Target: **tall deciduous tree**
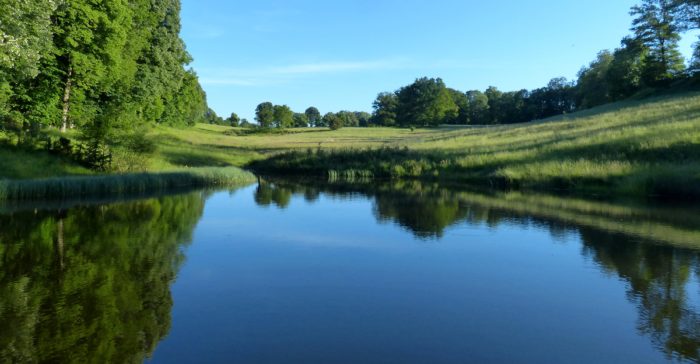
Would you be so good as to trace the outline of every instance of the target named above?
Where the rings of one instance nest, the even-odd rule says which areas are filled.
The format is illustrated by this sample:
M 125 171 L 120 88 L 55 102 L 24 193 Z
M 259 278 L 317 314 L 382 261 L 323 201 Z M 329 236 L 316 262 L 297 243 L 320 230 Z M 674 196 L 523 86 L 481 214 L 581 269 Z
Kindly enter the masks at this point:
M 291 128 L 294 124 L 294 113 L 289 106 L 285 105 L 276 105 L 273 107 L 274 125 L 278 128 Z
M 305 114 L 307 118 L 310 125 L 314 127 L 319 126 L 321 125 L 318 125 L 322 118 L 320 111 L 315 107 L 314 108 L 313 106 L 306 109 Z
M 420 78 L 411 85 L 402 88 L 397 92 L 398 102 L 398 113 L 397 111 L 398 122 L 402 125 L 429 126 L 435 126 L 444 123 L 453 118 L 458 113 L 458 109 L 443 81 L 439 79 Z
M 386 92 L 379 94 L 373 104 L 374 111 L 371 120 L 372 124 L 380 126 L 386 126 L 388 127 L 397 125 L 398 99 L 397 94 Z
M 240 120 L 239 116 L 234 112 L 233 112 L 226 121 L 227 121 L 228 124 L 233 127 L 237 127 L 239 126 Z
M 268 128 L 272 127 L 275 120 L 275 114 L 274 105 L 269 102 L 265 102 L 258 105 L 256 109 L 256 114 L 255 119 L 261 128 Z

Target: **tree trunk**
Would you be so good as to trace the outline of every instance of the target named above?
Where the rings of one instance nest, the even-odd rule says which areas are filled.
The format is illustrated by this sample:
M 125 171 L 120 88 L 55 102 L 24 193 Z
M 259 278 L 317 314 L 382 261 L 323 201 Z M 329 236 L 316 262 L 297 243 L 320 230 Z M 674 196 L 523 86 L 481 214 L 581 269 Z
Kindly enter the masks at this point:
M 55 241 L 55 249 L 58 261 L 59 267 L 61 271 L 64 269 L 64 248 L 65 244 L 64 235 L 64 219 L 61 213 L 57 222 L 57 233 Z
M 65 86 L 63 100 L 63 107 L 61 131 L 63 133 L 65 132 L 68 126 L 69 119 L 70 105 L 70 100 L 72 88 L 72 79 L 73 71 L 72 66 L 69 65 L 66 83 Z

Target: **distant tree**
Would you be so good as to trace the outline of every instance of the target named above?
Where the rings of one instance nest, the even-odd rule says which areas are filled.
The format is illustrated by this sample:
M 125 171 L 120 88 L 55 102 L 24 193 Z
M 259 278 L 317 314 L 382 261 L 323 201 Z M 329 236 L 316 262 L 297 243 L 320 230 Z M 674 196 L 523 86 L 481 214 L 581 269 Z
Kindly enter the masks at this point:
M 354 112 L 355 117 L 358 121 L 358 125 L 361 127 L 367 127 L 370 125 L 370 121 L 372 117 L 372 115 L 366 112 Z
M 483 92 L 476 90 L 466 92 L 468 103 L 468 124 L 479 125 L 488 124 L 490 119 L 489 104 L 488 96 Z
M 663 86 L 681 75 L 685 67 L 683 58 L 678 48 L 678 43 L 680 39 L 680 28 L 675 17 L 675 5 L 673 0 L 643 0 L 641 5 L 634 6 L 631 11 L 631 15 L 635 17 L 632 28 L 637 39 L 650 49 L 643 70 L 643 76 L 646 83 L 652 86 Z
M 388 127 L 397 125 L 398 99 L 397 94 L 386 92 L 379 94 L 373 104 L 374 111 L 371 120 L 371 124 L 379 126 L 386 126 Z
M 254 124 L 250 123 L 248 119 L 244 118 L 240 121 L 239 127 L 245 128 L 249 128 L 254 127 Z
M 344 126 L 343 123 L 344 119 L 334 113 L 328 112 L 330 113 L 325 114 L 323 118 L 323 122 L 332 130 L 336 130 L 340 129 Z
M 258 105 L 256 109 L 256 114 L 255 119 L 261 128 L 271 128 L 275 120 L 275 109 L 273 104 L 269 102 L 265 102 Z
M 398 110 L 397 115 L 399 123 L 404 126 L 436 126 L 446 122 L 455 117 L 458 112 L 458 108 L 452 99 L 448 90 L 444 83 L 441 79 L 430 79 L 425 77 L 416 80 L 413 84 L 402 88 L 397 92 L 398 102 Z
M 278 128 L 291 128 L 294 124 L 294 114 L 292 110 L 286 105 L 275 105 L 273 108 L 274 121 L 273 124 Z
M 309 126 L 309 120 L 306 114 L 304 113 L 294 113 L 293 120 L 294 118 L 294 127 L 299 128 L 305 128 Z
M 490 86 L 484 93 L 488 100 L 488 124 L 498 124 L 502 122 L 502 118 L 501 98 L 503 94 L 498 88 L 494 86 Z
M 226 121 L 230 126 L 234 127 L 238 127 L 240 122 L 240 118 L 234 111 Z
M 575 98 L 575 88 L 573 83 L 568 81 L 565 77 L 557 77 L 552 79 L 551 79 L 547 86 L 549 100 L 546 117 L 568 113 L 574 111 L 576 107 Z
M 204 115 L 204 122 L 209 124 L 220 125 L 224 125 L 228 122 L 221 117 L 217 115 L 215 111 L 210 108 L 208 108 Z
M 314 108 L 313 106 L 306 109 L 305 114 L 308 120 L 308 123 L 313 127 L 317 127 L 322 118 L 320 111 L 315 107 Z
M 341 111 L 337 113 L 336 112 L 336 116 L 342 120 L 342 125 L 345 127 L 355 127 L 359 126 L 359 120 L 355 112 L 345 111 Z
M 469 100 L 466 94 L 460 91 L 452 89 L 448 89 L 448 90 L 453 101 L 458 108 L 458 112 L 454 116 L 452 119 L 447 121 L 448 124 L 458 124 L 465 125 L 469 123 Z

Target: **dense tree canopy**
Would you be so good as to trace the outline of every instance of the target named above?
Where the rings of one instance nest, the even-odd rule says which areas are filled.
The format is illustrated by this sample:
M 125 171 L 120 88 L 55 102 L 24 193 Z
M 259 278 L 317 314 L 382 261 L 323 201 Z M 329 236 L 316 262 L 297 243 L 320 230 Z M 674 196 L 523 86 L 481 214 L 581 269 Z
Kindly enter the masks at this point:
M 118 145 L 124 136 L 137 132 L 142 125 L 161 124 L 185 126 L 204 121 L 207 113 L 206 97 L 194 72 L 185 68 L 191 60 L 180 37 L 180 0 L 123 0 L 101 1 L 77 0 L 0 0 L 0 108 L 0 127 L 12 130 L 23 128 L 27 125 L 65 129 L 75 128 L 95 146 Z
M 421 126 L 433 126 L 445 123 L 454 118 L 458 113 L 458 108 L 451 96 L 444 82 L 440 79 L 419 78 L 411 85 L 402 88 L 397 91 L 398 104 L 397 113 L 397 120 L 400 125 L 406 126 L 410 125 Z
M 306 109 L 305 114 L 308 120 L 308 123 L 312 126 L 320 126 L 318 125 L 322 118 L 320 111 L 315 107 L 314 108 L 313 106 Z

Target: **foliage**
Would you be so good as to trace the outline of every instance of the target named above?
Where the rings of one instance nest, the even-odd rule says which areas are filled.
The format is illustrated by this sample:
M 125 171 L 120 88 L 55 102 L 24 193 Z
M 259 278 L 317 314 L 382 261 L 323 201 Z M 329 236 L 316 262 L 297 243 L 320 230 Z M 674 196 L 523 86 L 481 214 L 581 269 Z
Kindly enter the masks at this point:
M 643 69 L 643 76 L 646 83 L 653 86 L 667 84 L 678 77 L 683 71 L 685 67 L 683 58 L 678 49 L 678 43 L 681 38 L 675 16 L 673 0 L 643 0 L 641 4 L 633 7 L 630 14 L 635 16 L 632 29 L 636 38 L 650 50 Z
M 322 118 L 320 111 L 315 107 L 314 108 L 313 106 L 306 109 L 305 114 L 308 120 L 308 123 L 313 127 L 321 126 L 319 124 Z
M 294 112 L 286 105 L 275 105 L 273 108 L 273 112 L 274 118 L 273 125 L 278 128 L 289 128 L 294 126 Z
M 204 121 L 207 114 L 206 97 L 194 72 L 184 68 L 191 60 L 180 37 L 180 0 L 167 0 L 155 2 L 148 0 L 118 0 L 105 2 L 82 0 L 61 0 L 13 1 L 1 0 L 0 6 L 3 10 L 0 15 L 0 122 L 9 130 L 18 130 L 17 125 L 30 124 L 79 131 L 91 147 L 91 153 L 116 147 L 113 142 L 146 125 L 162 124 L 176 126 L 185 126 Z
M 398 104 L 397 113 L 397 120 L 399 125 L 406 126 L 436 126 L 440 124 L 446 123 L 457 115 L 458 109 L 443 81 L 439 79 L 419 78 L 413 84 L 402 88 L 397 91 Z
M 239 116 L 234 112 L 228 117 L 230 118 L 226 119 L 226 124 L 229 125 L 233 127 L 238 127 L 240 122 L 241 121 Z
M 275 112 L 274 105 L 269 102 L 263 102 L 257 106 L 255 119 L 261 128 L 271 128 L 275 120 Z
M 184 259 L 182 250 L 191 240 L 192 232 L 203 211 L 204 197 L 199 193 L 109 205 L 95 205 L 67 210 L 35 210 L 0 216 L 0 223 L 4 228 L 0 233 L 0 258 L 4 263 L 0 278 L 0 362 L 53 362 L 70 363 L 91 362 L 114 363 L 140 363 L 153 353 L 157 344 L 166 336 L 170 328 L 172 301 L 170 288 Z
M 384 92 L 379 94 L 373 104 L 374 112 L 372 116 L 372 124 L 379 126 L 386 126 L 388 127 L 397 125 L 398 99 L 395 93 Z

